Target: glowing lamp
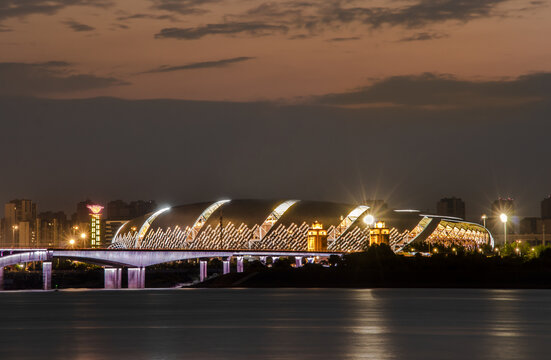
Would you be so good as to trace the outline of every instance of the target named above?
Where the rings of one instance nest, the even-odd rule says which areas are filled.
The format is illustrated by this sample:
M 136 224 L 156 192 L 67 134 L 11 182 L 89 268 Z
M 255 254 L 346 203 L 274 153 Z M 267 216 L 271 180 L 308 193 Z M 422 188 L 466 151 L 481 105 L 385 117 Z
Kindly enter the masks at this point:
M 370 214 L 367 214 L 363 219 L 364 223 L 370 226 L 374 224 L 375 220 L 374 216 Z

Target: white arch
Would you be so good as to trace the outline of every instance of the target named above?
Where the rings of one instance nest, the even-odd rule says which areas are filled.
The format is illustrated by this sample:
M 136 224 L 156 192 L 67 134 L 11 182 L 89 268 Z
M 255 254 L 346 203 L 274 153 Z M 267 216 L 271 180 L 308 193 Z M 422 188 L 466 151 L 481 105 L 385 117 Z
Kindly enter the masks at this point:
M 270 230 L 273 226 L 290 207 L 300 201 L 298 200 L 287 200 L 277 206 L 270 214 L 265 220 L 255 233 L 254 240 L 261 240 Z
M 112 239 L 112 243 L 115 243 L 117 241 L 117 237 L 121 230 L 125 225 L 129 223 L 129 221 L 125 221 L 117 230 L 115 234 Z
M 338 240 L 362 214 L 363 214 L 371 207 L 364 205 L 360 205 L 355 208 L 342 220 L 340 224 L 331 231 L 329 235 L 328 240 Z
M 185 240 L 187 242 L 193 241 L 203 226 L 209 218 L 218 208 L 232 200 L 224 200 L 218 201 L 212 204 L 205 209 L 197 219 L 191 229 L 189 230 Z
M 138 233 L 136 240 L 135 248 L 140 248 L 141 244 L 141 240 L 144 238 L 152 223 L 160 214 L 170 210 L 170 206 L 159 210 L 154 213 L 146 219 L 146 220 L 141 227 Z

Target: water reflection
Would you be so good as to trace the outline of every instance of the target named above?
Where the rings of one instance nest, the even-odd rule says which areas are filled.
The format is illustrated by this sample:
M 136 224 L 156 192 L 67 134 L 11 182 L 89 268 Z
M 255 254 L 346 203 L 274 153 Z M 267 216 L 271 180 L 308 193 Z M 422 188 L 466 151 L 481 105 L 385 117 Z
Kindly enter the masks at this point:
M 183 358 L 220 359 L 504 359 L 543 359 L 551 357 L 548 348 L 551 338 L 551 291 L 489 290 L 393 289 L 360 290 L 348 289 L 196 289 L 168 291 L 107 291 L 42 293 L 0 293 L 0 359 L 70 358 L 87 360 L 106 359 L 179 359 Z

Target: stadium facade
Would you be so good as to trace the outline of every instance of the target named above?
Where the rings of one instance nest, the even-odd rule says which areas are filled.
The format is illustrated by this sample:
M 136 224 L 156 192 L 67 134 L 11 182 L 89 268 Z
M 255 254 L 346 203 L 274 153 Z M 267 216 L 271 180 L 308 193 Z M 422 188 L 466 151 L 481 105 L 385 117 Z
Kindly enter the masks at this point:
M 389 210 L 382 208 L 371 208 L 366 205 L 356 205 L 326 202 L 290 200 L 223 200 L 215 202 L 190 204 L 162 209 L 127 222 L 119 228 L 111 244 L 110 248 L 127 249 L 251 250 L 267 250 L 308 251 L 308 234 L 314 223 L 326 230 L 326 251 L 343 252 L 361 251 L 369 241 L 376 220 L 388 229 L 387 241 L 395 252 L 403 250 L 407 245 L 425 242 L 435 245 L 460 245 L 470 249 L 476 248 L 486 244 L 493 246 L 494 242 L 491 234 L 486 228 L 479 224 L 467 222 L 459 218 L 426 214 L 416 210 Z

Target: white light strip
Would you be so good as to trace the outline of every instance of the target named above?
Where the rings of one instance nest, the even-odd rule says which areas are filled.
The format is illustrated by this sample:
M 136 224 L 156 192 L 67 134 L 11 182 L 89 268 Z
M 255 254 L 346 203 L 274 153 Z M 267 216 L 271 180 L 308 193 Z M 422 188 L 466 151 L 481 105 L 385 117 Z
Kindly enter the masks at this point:
M 160 214 L 169 210 L 170 210 L 170 206 L 157 211 L 154 213 L 149 217 L 147 219 L 142 226 L 139 231 L 136 240 L 136 244 L 135 248 L 140 248 L 140 245 L 141 241 L 145 236 L 152 223 Z

